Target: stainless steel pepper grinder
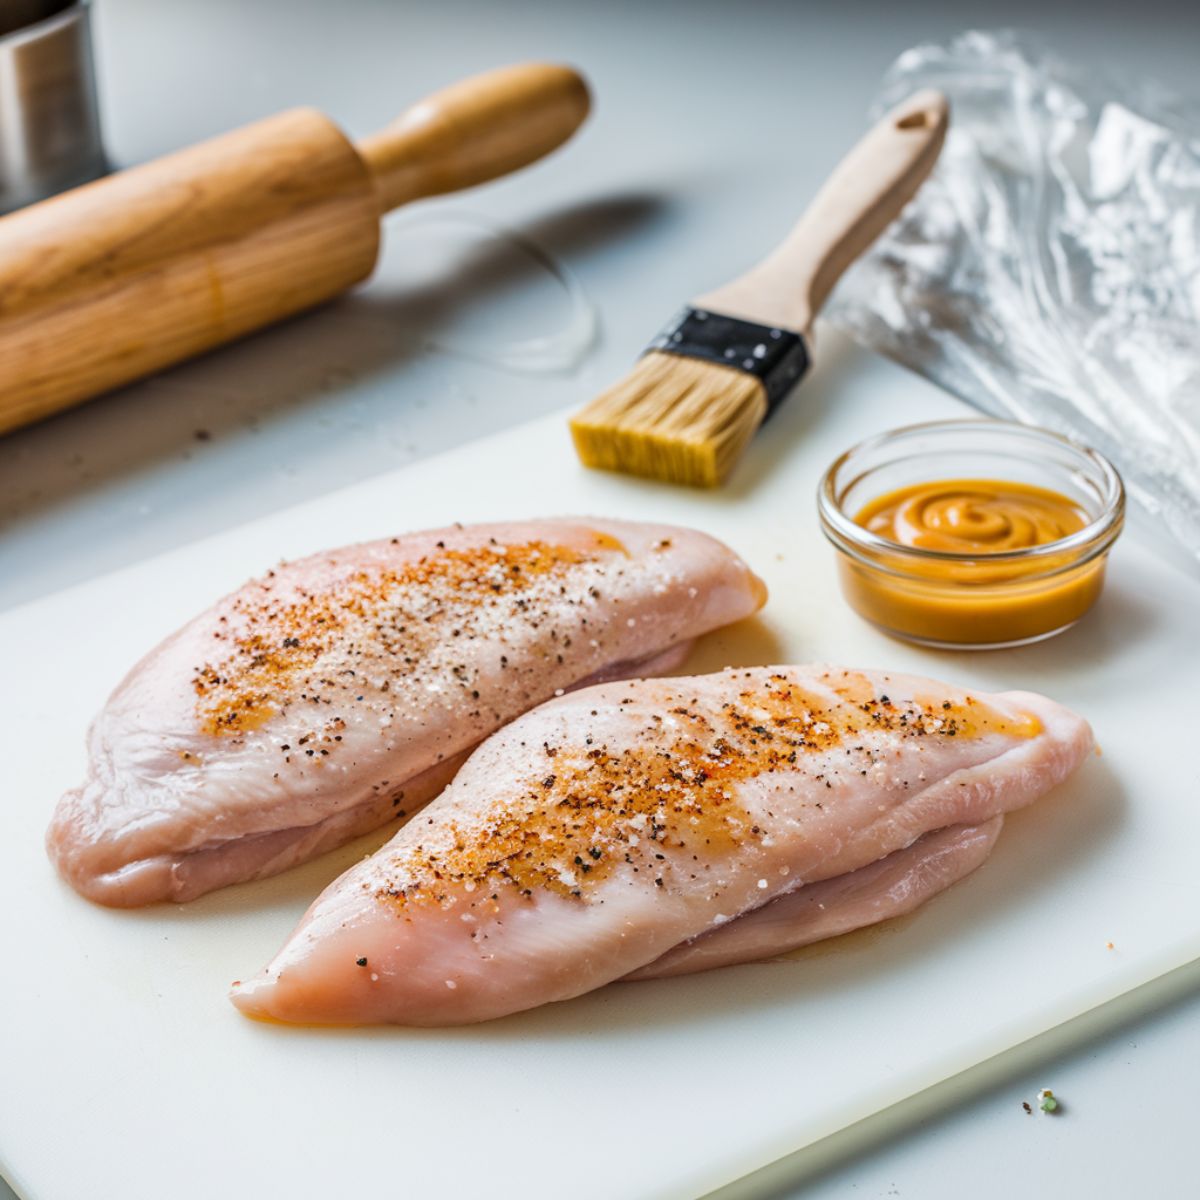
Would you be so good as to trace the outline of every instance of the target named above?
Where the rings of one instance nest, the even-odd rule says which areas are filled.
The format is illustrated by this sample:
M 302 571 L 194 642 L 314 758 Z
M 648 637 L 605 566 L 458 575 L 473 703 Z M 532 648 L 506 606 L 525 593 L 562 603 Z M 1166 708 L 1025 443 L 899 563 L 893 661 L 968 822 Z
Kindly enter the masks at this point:
M 108 168 L 102 142 L 97 103 L 88 0 L 0 0 L 0 212 L 6 212 L 105 174 Z

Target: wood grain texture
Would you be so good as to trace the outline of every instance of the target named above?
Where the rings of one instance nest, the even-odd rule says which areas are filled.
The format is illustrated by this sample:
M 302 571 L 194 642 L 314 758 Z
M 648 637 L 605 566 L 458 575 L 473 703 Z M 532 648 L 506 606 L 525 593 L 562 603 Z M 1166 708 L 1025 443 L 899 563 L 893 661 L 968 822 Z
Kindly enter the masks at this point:
M 586 84 L 569 68 L 527 63 L 466 80 L 423 101 L 358 148 L 323 114 L 306 108 L 287 112 L 0 218 L 0 434 L 196 355 L 329 299 L 369 275 L 378 256 L 381 215 L 400 202 L 481 183 L 534 161 L 569 137 L 589 110 Z
M 406 111 L 392 125 L 360 142 L 359 149 L 377 180 L 385 210 L 416 199 L 473 186 L 511 172 L 536 161 L 566 141 L 586 117 L 591 103 L 586 83 L 572 68 L 551 64 L 529 63 L 497 69 L 452 85 Z
M 926 89 L 896 106 L 857 143 L 834 171 L 788 236 L 769 256 L 741 277 L 694 300 L 696 307 L 806 334 L 837 280 L 899 214 L 934 167 L 949 124 L 949 106 L 944 94 Z
M 89 185 L 0 219 L 0 433 L 25 424 L 83 399 L 145 375 L 319 303 L 367 276 L 375 263 L 379 242 L 378 203 L 372 178 L 350 142 L 327 118 L 312 110 L 294 110 Z

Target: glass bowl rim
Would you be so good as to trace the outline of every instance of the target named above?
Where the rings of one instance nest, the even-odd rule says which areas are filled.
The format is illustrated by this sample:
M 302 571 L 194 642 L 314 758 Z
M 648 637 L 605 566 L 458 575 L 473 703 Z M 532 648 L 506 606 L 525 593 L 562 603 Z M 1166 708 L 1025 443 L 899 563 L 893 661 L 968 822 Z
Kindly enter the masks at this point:
M 1086 550 L 1098 542 L 1097 552 L 1106 549 L 1120 532 L 1125 510 L 1125 488 L 1117 468 L 1100 452 L 1072 438 L 1043 427 L 989 417 L 944 419 L 899 426 L 859 441 L 838 456 L 823 474 L 818 487 L 818 510 L 826 535 L 842 551 L 852 548 L 877 550 L 895 557 L 930 562 L 969 564 L 1056 559 L 1064 553 Z M 1033 440 L 1051 441 L 1081 457 L 1099 470 L 1103 508 L 1082 528 L 1064 538 L 1040 545 L 990 553 L 974 553 L 906 546 L 875 533 L 856 523 L 842 508 L 834 489 L 835 476 L 852 458 L 909 435 L 941 432 L 1017 433 L 1029 435 Z M 879 569 L 888 569 L 885 564 L 871 563 Z M 1062 564 L 1055 562 L 1052 567 L 1062 570 Z

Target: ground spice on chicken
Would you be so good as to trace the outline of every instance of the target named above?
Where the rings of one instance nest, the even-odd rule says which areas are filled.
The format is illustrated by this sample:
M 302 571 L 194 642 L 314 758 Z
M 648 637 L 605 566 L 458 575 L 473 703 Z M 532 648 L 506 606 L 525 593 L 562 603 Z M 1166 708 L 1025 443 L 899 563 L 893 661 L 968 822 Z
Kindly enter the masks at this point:
M 438 552 L 401 566 L 354 570 L 329 590 L 291 593 L 285 600 L 275 596 L 274 572 L 237 597 L 231 609 L 235 631 L 213 635 L 225 644 L 225 652 L 197 669 L 192 682 L 202 729 L 211 735 L 240 735 L 265 725 L 290 699 L 321 704 L 352 691 L 358 703 L 365 698 L 353 681 L 363 672 L 411 676 L 428 656 L 443 648 L 448 636 L 468 640 L 480 634 L 481 625 L 522 621 L 536 626 L 547 617 L 549 599 L 564 594 L 565 580 L 572 569 L 626 553 L 616 538 L 597 533 L 594 553 L 536 540 L 505 546 L 493 544 L 450 550 L 440 543 Z M 335 675 L 323 669 L 333 649 L 338 650 Z M 460 681 L 473 700 L 481 698 L 465 676 Z
M 378 893 L 402 908 L 414 904 L 455 905 L 465 893 L 506 884 L 527 896 L 539 891 L 582 899 L 621 864 L 651 875 L 656 886 L 664 886 L 663 875 L 690 861 L 699 874 L 737 846 L 769 836 L 739 801 L 737 784 L 763 773 L 789 770 L 804 755 L 845 746 L 848 753 L 864 751 L 863 734 L 881 732 L 914 739 L 992 733 L 1033 736 L 1041 729 L 1035 718 L 1013 720 L 968 697 L 948 709 L 941 699 L 898 704 L 870 692 L 870 681 L 857 673 L 841 673 L 828 681 L 836 700 L 802 689 L 785 674 L 772 675 L 710 713 L 694 699 L 647 718 L 645 727 L 619 749 L 603 744 L 543 745 L 542 752 L 554 758 L 553 774 L 531 773 L 519 800 L 507 795 L 481 818 L 462 828 L 452 816 L 445 821 L 438 840 L 402 847 L 393 862 L 393 883 Z M 662 863 L 666 848 L 672 849 L 673 863 Z M 634 700 L 627 696 L 617 702 L 618 709 Z

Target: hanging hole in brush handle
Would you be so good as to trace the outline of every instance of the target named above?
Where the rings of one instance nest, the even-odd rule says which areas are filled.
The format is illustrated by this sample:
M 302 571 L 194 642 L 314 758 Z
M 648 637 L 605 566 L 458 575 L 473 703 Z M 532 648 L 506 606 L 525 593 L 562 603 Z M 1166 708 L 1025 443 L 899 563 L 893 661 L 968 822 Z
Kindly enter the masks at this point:
M 949 121 L 949 104 L 944 94 L 928 89 L 905 100 L 875 125 L 839 164 L 784 242 L 745 275 L 696 299 L 693 306 L 765 325 L 805 333 L 840 277 L 898 215 L 930 173 L 943 145 Z

